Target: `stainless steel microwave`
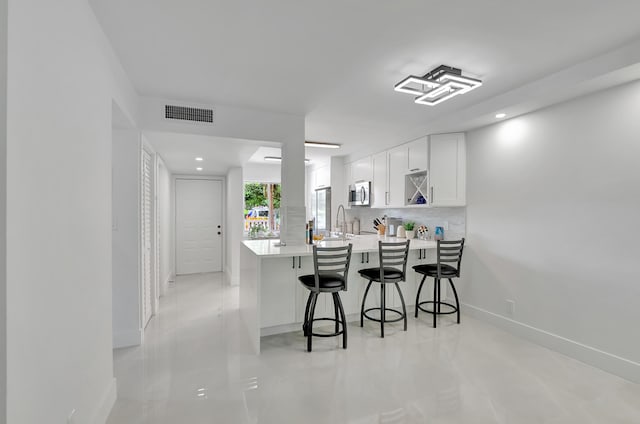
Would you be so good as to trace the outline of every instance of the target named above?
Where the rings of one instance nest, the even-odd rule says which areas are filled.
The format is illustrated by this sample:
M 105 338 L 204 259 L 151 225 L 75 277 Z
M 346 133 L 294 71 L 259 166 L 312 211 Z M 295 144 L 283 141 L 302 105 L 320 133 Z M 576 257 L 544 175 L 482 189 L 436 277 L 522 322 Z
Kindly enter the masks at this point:
M 349 201 L 349 205 L 354 206 L 370 206 L 370 191 L 371 183 L 368 181 L 359 181 L 349 187 L 349 193 L 348 197 Z

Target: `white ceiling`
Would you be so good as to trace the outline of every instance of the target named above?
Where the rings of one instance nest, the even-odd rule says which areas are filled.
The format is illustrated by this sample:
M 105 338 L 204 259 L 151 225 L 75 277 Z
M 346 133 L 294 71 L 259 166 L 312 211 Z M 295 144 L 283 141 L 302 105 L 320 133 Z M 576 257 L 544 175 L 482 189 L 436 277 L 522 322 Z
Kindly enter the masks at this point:
M 343 143 L 345 148 L 331 154 L 348 154 L 379 149 L 408 140 L 409 134 L 428 133 L 431 124 L 512 90 L 639 38 L 640 2 L 633 0 L 491 0 L 409 1 L 329 0 L 314 2 L 291 0 L 274 1 L 170 0 L 89 0 L 135 87 L 143 95 L 214 104 L 226 104 L 305 115 L 307 139 Z M 393 91 L 394 84 L 410 74 L 422 75 L 440 63 L 462 68 L 463 72 L 481 78 L 485 83 L 479 89 L 434 107 L 415 105 L 411 96 Z
M 256 151 L 260 147 L 261 143 L 253 141 L 236 139 L 187 134 L 179 134 L 160 132 L 145 132 L 144 135 L 155 150 L 160 153 L 166 165 L 175 174 L 186 174 L 222 175 L 227 173 L 228 168 L 243 166 Z M 203 157 L 203 162 L 196 161 L 195 157 Z M 202 167 L 203 171 L 197 171 L 196 167 Z

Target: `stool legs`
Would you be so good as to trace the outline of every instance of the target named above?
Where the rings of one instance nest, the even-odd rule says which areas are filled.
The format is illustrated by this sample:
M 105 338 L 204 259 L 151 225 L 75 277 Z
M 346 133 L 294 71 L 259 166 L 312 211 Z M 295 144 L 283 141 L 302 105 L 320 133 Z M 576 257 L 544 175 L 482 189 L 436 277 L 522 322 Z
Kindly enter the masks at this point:
M 338 304 L 336 299 L 337 293 L 332 293 L 332 294 L 334 309 L 335 326 L 335 333 L 339 333 L 339 317 Z
M 303 330 L 304 336 L 307 336 L 308 330 L 308 321 L 310 306 L 312 301 L 313 293 L 314 292 L 310 292 L 306 303 L 304 319 L 303 326 Z
M 417 292 L 415 306 L 415 316 L 417 319 L 418 315 L 418 308 L 420 301 L 419 301 L 422 288 L 427 277 L 427 275 L 425 274 L 422 279 Z
M 361 308 L 360 321 L 360 326 L 363 327 L 364 311 L 365 307 L 365 303 L 368 293 L 369 290 L 372 284 L 372 281 L 369 281 L 364 294 Z
M 381 337 L 384 338 L 384 323 L 386 314 L 385 311 L 386 306 L 385 302 L 386 298 L 385 288 L 385 284 L 381 284 L 381 310 L 380 317 L 381 333 Z
M 439 282 L 437 278 L 434 278 L 434 292 L 433 299 L 434 297 L 433 310 L 433 328 L 436 328 L 437 322 L 436 324 L 437 312 L 437 301 L 439 301 L 439 294 L 438 290 Z
M 311 295 L 313 297 L 310 310 L 310 314 L 307 319 L 307 351 L 311 353 L 312 347 L 313 319 L 315 311 L 316 304 L 318 296 L 318 293 L 312 293 Z
M 458 295 L 452 280 L 453 279 L 449 278 L 449 282 L 454 294 L 456 302 L 457 314 L 457 323 L 460 324 L 460 308 Z
M 347 332 L 346 317 L 340 297 L 338 293 L 334 293 L 334 301 L 337 301 L 337 303 L 340 314 L 342 324 L 343 338 L 343 349 L 347 349 Z M 337 323 L 336 325 L 336 333 L 337 331 Z
M 407 331 L 407 314 L 406 307 L 403 295 L 397 282 L 395 283 L 394 283 L 398 291 L 401 301 L 403 310 L 404 324 L 404 331 Z

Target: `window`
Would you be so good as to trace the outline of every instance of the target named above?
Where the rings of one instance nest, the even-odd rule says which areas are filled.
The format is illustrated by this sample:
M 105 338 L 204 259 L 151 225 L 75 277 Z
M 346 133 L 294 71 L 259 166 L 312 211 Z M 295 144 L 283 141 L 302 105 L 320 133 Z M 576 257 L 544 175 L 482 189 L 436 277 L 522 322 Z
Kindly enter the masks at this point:
M 281 188 L 280 184 L 255 182 L 246 182 L 244 186 L 244 194 L 245 204 L 244 209 L 245 231 L 251 236 L 265 236 L 276 235 L 280 228 L 280 218 L 279 214 L 280 202 Z

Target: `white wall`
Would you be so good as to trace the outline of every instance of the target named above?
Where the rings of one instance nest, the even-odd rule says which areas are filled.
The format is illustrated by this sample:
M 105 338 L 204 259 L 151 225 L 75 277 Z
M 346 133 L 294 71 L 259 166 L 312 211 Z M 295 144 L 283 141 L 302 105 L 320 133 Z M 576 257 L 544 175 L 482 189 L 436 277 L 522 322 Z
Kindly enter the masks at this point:
M 135 116 L 135 93 L 118 64 L 86 0 L 9 0 L 8 49 L 7 174 L 7 387 L 7 422 L 24 424 L 63 423 L 75 408 L 75 423 L 103 423 L 115 399 L 112 357 L 111 280 L 112 231 L 111 206 L 111 121 L 113 98 L 129 116 Z
M 225 239 L 226 243 L 226 261 L 225 270 L 229 275 L 231 285 L 238 285 L 240 280 L 240 245 L 243 238 L 244 224 L 243 214 L 244 206 L 244 193 L 243 168 L 231 168 L 228 173 L 226 179 L 226 235 Z
M 174 258 L 172 254 L 174 241 L 174 233 L 172 216 L 171 211 L 172 199 L 172 181 L 171 174 L 161 157 L 158 156 L 157 191 L 158 197 L 157 201 L 159 226 L 158 231 L 158 237 L 160 260 L 160 296 L 164 295 L 168 287 L 168 282 L 173 280 L 174 270 Z
M 538 342 L 635 381 L 640 381 L 640 340 L 637 336 L 637 326 L 640 321 L 640 270 L 638 266 L 640 225 L 640 141 L 640 82 L 635 82 L 468 133 L 467 222 L 468 245 L 463 262 L 462 300 L 469 305 L 468 311 Z M 513 321 L 507 320 L 506 298 L 516 301 Z
M 140 133 L 136 130 L 114 130 L 113 135 L 112 165 L 113 169 L 113 187 L 112 212 L 113 216 L 112 249 L 112 273 L 113 347 L 116 348 L 141 344 L 143 335 L 140 323 L 140 264 L 139 260 L 140 244 L 140 185 L 139 181 L 141 144 Z
M 6 306 L 6 193 L 6 169 L 7 159 L 6 154 L 7 138 L 6 124 L 7 74 L 7 0 L 0 0 L 0 423 L 5 422 L 6 416 Z
M 244 181 L 251 182 L 276 183 L 280 183 L 281 179 L 281 166 L 278 164 L 269 164 L 247 163 L 242 167 L 243 177 Z

